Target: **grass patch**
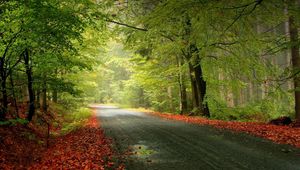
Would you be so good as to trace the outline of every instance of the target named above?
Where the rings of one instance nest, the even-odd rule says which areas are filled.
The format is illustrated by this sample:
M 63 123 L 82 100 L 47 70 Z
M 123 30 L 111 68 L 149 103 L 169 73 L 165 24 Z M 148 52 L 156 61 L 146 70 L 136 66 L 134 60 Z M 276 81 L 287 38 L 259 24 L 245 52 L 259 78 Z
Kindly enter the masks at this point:
M 0 121 L 0 126 L 3 125 L 9 125 L 14 126 L 18 124 L 22 124 L 23 125 L 28 123 L 28 120 L 19 118 L 15 118 L 17 119 L 11 119 L 4 121 Z
M 66 114 L 64 117 L 65 121 L 64 121 L 61 129 L 61 133 L 64 134 L 68 133 L 79 128 L 85 124 L 87 122 L 88 118 L 90 118 L 92 114 L 91 110 L 87 108 L 80 108 L 78 109 L 77 109 L 71 113 Z

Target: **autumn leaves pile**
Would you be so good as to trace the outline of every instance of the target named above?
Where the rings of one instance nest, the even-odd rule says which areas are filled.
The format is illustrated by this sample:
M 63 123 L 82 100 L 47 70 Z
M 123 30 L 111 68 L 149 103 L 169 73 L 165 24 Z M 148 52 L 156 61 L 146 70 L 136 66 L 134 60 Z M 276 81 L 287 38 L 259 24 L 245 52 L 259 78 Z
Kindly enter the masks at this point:
M 39 152 L 31 152 L 38 154 L 31 158 L 33 159 L 27 159 L 24 163 L 16 161 L 15 165 L 11 164 L 9 166 L 5 164 L 5 161 L 1 162 L 0 169 L 20 169 L 24 168 L 29 169 L 93 169 L 124 169 L 124 165 L 118 162 L 120 161 L 117 155 L 112 148 L 112 140 L 105 138 L 103 130 L 99 128 L 99 124 L 96 117 L 92 116 L 88 121 L 85 126 L 77 130 L 71 132 L 66 135 L 55 138 L 50 144 L 49 148 L 43 150 L 40 148 Z M 25 156 L 28 158 L 28 155 L 15 155 L 16 159 L 22 159 L 17 157 Z M 0 156 L 4 156 L 0 152 Z M 28 148 L 32 148 L 29 145 Z

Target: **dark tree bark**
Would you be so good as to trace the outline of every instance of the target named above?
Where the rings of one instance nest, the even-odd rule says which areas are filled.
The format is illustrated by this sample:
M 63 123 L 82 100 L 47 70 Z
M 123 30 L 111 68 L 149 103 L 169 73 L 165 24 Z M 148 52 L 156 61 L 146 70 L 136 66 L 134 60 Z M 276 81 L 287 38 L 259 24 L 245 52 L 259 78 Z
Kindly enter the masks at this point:
M 193 108 L 197 108 L 199 107 L 199 103 L 198 94 L 197 86 L 195 78 L 195 74 L 194 69 L 191 63 L 188 63 L 189 67 L 189 75 L 191 84 L 192 94 L 192 106 Z
M 44 76 L 43 84 L 42 93 L 42 107 L 43 111 L 45 111 L 46 113 L 47 109 L 47 89 L 46 76 Z
M 24 62 L 26 71 L 27 79 L 27 85 L 29 97 L 29 106 L 28 115 L 27 117 L 28 121 L 31 121 L 35 113 L 35 104 L 34 106 L 35 98 L 33 88 L 33 81 L 32 72 L 32 68 L 30 64 L 30 60 L 29 53 L 28 49 L 25 49 L 24 54 Z
M 5 119 L 7 110 L 8 108 L 8 99 L 6 85 L 6 78 L 4 79 L 2 79 L 1 84 L 2 99 L 2 103 L 1 110 L 0 119 Z M 3 78 L 2 76 L 1 74 L 1 78 Z
M 0 119 L 5 119 L 8 106 L 8 100 L 6 84 L 7 76 L 5 66 L 5 56 L 2 56 L 0 60 L 0 68 L 1 84 L 2 101 L 1 104 L 2 104 L 1 107 Z
M 54 87 L 54 89 L 52 91 L 52 101 L 56 103 L 58 102 L 58 92 L 56 87 Z M 55 69 L 55 77 L 57 77 L 58 73 L 58 69 Z
M 194 108 L 196 105 L 196 113 L 192 113 L 195 114 L 201 114 L 205 116 L 210 117 L 210 115 L 208 105 L 206 99 L 205 101 L 206 93 L 206 82 L 203 77 L 203 73 L 201 64 L 201 60 L 199 54 L 199 50 L 193 40 L 191 36 L 192 32 L 192 24 L 189 16 L 187 14 L 186 18 L 185 27 L 185 32 L 186 36 L 182 38 L 187 44 L 185 51 L 185 58 L 189 65 L 189 69 L 191 80 L 192 90 L 194 102 Z
M 294 72 L 298 72 L 300 69 L 300 58 L 299 51 L 298 34 L 298 30 L 295 24 L 295 21 L 293 15 L 290 15 L 289 20 L 289 28 L 291 47 L 291 52 L 292 64 Z M 294 91 L 295 99 L 295 113 L 296 113 L 295 117 L 297 121 L 300 121 L 300 79 L 299 75 L 297 75 L 294 77 L 294 81 L 295 93 Z
M 8 69 L 6 65 L 5 67 L 5 62 L 7 62 L 7 55 L 11 47 L 14 43 L 19 35 L 22 31 L 22 29 L 20 30 L 12 36 L 6 45 L 4 52 L 1 57 L 0 60 L 0 70 L 1 86 L 2 100 L 2 104 L 0 112 L 0 119 L 5 119 L 8 106 L 8 98 L 6 86 L 6 82 L 9 75 L 9 69 L 13 69 L 11 68 Z M 17 65 L 19 62 L 19 60 L 18 60 L 13 67 Z
M 194 70 L 195 75 L 196 85 L 198 94 L 198 104 L 200 111 L 204 116 L 209 117 L 210 117 L 210 114 L 207 102 L 205 99 L 206 95 L 206 86 L 207 88 L 206 82 L 203 77 L 203 73 L 201 65 L 201 61 L 199 55 L 199 51 L 195 44 L 191 44 L 190 47 L 190 57 L 195 59 L 192 65 Z
M 181 114 L 189 112 L 188 111 L 188 106 L 187 97 L 186 86 L 184 82 L 182 82 L 180 89 L 181 104 L 181 108 L 180 109 Z
M 37 86 L 36 93 L 36 108 L 38 108 L 39 110 L 40 106 L 40 95 L 41 93 L 40 86 L 41 85 Z

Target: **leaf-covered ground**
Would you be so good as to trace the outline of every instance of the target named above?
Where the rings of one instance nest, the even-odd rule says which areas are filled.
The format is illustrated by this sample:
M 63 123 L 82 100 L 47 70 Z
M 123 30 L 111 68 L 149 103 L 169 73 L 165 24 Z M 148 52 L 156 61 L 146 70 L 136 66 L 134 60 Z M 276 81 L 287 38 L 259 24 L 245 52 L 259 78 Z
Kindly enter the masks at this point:
M 0 146 L 1 144 L 0 153 L 0 169 L 101 169 L 124 169 L 124 165 L 119 163 L 119 158 L 112 148 L 112 141 L 104 136 L 104 132 L 100 127 L 98 121 L 94 115 L 85 126 L 66 135 L 55 138 L 50 142 L 50 146 L 47 150 L 43 145 L 38 144 L 36 139 L 32 140 L 29 140 L 23 136 L 16 135 L 23 128 L 16 129 L 15 131 L 11 131 L 12 128 L 6 129 L 11 133 L 3 132 L 4 128 L 1 128 L 3 134 L 6 134 L 3 139 L 1 135 Z M 24 130 L 26 133 L 30 133 Z
M 223 121 L 221 120 L 210 120 L 205 118 L 199 117 L 193 117 L 182 115 L 163 114 L 156 112 L 151 113 L 151 114 L 162 117 L 168 119 L 176 120 L 202 125 L 209 125 L 213 126 L 217 128 L 226 129 L 228 129 L 239 132 L 245 132 L 256 136 L 265 138 L 281 144 L 289 144 L 294 146 L 300 148 L 300 128 L 294 128 L 290 126 L 278 126 L 264 123 L 250 122 Z

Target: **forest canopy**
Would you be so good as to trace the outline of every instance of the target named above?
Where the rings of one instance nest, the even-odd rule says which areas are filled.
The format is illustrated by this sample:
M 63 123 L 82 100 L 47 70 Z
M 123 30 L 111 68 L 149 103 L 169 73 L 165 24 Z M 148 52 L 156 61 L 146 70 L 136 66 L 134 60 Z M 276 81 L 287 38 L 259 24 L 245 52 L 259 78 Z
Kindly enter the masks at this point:
M 119 76 L 113 77 L 103 91 L 108 88 L 114 92 L 101 95 L 100 102 L 115 102 L 134 107 L 142 107 L 151 108 L 158 111 L 194 115 L 201 115 L 218 119 L 235 120 L 249 120 L 264 121 L 281 116 L 299 117 L 298 98 L 299 42 L 298 38 L 299 18 L 299 1 L 265 1 L 261 0 L 225 1 L 168 0 L 162 1 L 142 1 L 116 1 L 110 19 L 116 33 L 121 39 L 119 43 L 124 45 L 121 49 L 132 52 L 129 58 L 127 54 L 112 57 L 109 62 L 118 67 L 109 67 L 114 73 L 121 74 L 121 82 Z
M 18 107 L 26 105 L 27 120 L 31 120 L 37 109 L 46 110 L 51 103 L 58 103 L 68 107 L 75 107 L 83 103 L 117 103 L 123 106 L 148 108 L 162 112 L 170 112 L 176 114 L 200 115 L 217 119 L 266 121 L 281 116 L 288 116 L 300 120 L 299 66 L 300 67 L 298 30 L 300 18 L 299 1 L 269 0 L 214 1 L 199 0 L 116 0 L 112 1 L 94 0 L 0 0 L 0 49 L 1 109 L 0 116 L 2 120 L 13 117 L 18 117 Z

